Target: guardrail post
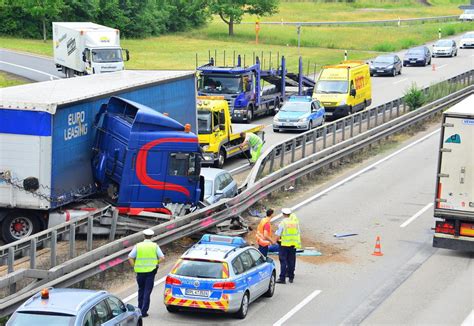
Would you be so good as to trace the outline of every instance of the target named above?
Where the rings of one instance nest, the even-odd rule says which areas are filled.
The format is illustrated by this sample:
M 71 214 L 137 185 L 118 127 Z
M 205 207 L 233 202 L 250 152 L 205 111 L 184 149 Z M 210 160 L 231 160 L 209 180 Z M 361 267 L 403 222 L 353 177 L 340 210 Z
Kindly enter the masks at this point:
M 276 151 L 275 148 L 274 148 L 271 153 L 270 156 L 271 154 L 270 160 L 269 173 L 272 173 L 273 171 L 274 166 L 275 154 Z
M 76 255 L 75 248 L 75 237 L 76 225 L 75 223 L 70 225 L 69 236 L 69 259 L 71 259 L 75 257 Z
M 327 145 L 327 126 L 324 126 L 323 131 L 323 149 L 325 149 Z
M 351 115 L 350 120 L 351 123 L 350 128 L 350 137 L 352 138 L 354 134 L 354 117 L 355 116 Z
M 358 134 L 361 134 L 362 132 L 362 123 L 364 112 L 361 112 L 357 115 L 359 116 L 358 120 L 359 130 Z
M 30 242 L 30 269 L 35 269 L 36 267 L 36 256 L 37 244 L 37 240 L 36 238 L 32 238 Z
M 379 107 L 376 107 L 375 110 L 375 127 L 379 126 L 378 125 L 378 121 Z
M 306 136 L 308 135 L 304 134 L 303 133 L 302 144 L 302 157 L 305 158 L 306 150 L 306 139 L 307 137 Z
M 111 229 L 109 237 L 109 241 L 113 241 L 115 238 L 117 225 L 118 217 L 118 209 L 114 208 L 112 210 L 112 214 Z
M 296 138 L 293 138 L 292 142 L 291 157 L 291 162 L 293 163 L 295 161 L 295 157 L 296 143 Z
M 337 144 L 336 143 L 336 132 L 337 122 L 336 122 L 332 124 L 332 128 L 333 140 L 333 145 Z
M 284 164 L 285 149 L 286 149 L 285 143 L 281 145 L 280 160 L 280 167 L 281 169 L 284 165 Z
M 93 231 L 93 218 L 91 215 L 88 219 L 87 224 L 87 251 L 91 251 L 92 249 Z
M 8 250 L 8 256 L 7 260 L 8 270 L 7 269 L 8 274 L 13 273 L 14 271 L 14 264 L 15 256 L 14 258 L 15 252 L 13 247 L 9 247 Z M 10 292 L 10 294 L 14 294 L 16 291 L 16 283 L 12 283 L 14 284 L 10 284 L 9 290 Z
M 375 110 L 373 109 L 372 109 L 368 111 L 367 118 L 367 130 L 370 130 L 370 126 L 371 114 L 372 116 L 371 112 Z
M 316 152 L 317 140 L 317 130 L 315 130 L 315 132 L 314 130 L 312 134 L 313 136 L 312 153 L 314 154 Z
M 347 118 L 343 118 L 342 121 L 342 141 L 346 140 L 345 139 L 345 135 L 346 125 Z
M 56 266 L 57 264 L 57 230 L 52 230 L 51 233 L 50 252 L 50 263 L 51 268 Z

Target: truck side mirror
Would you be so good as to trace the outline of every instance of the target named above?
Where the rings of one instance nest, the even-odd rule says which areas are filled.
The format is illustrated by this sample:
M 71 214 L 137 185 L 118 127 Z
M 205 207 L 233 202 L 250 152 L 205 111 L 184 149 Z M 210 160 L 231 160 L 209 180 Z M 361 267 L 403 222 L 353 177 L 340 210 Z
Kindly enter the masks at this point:
M 219 124 L 219 130 L 224 131 L 225 131 L 225 124 Z
M 126 56 L 126 60 L 124 61 L 129 61 L 130 60 L 130 56 L 129 51 L 128 49 L 125 49 Z
M 350 95 L 354 97 L 356 96 L 356 90 L 355 89 L 351 89 L 350 91 Z

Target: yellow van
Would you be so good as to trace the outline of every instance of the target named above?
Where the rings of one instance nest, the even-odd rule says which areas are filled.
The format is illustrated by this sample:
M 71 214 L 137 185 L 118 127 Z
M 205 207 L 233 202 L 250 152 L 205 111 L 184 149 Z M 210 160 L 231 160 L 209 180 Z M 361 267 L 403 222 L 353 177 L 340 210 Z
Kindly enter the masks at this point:
M 331 117 L 338 118 L 364 109 L 370 105 L 372 101 L 371 88 L 371 82 L 369 65 L 362 61 L 349 60 L 341 62 L 341 64 L 328 66 L 323 67 L 315 86 L 313 94 L 313 98 L 318 99 L 326 109 L 326 116 Z

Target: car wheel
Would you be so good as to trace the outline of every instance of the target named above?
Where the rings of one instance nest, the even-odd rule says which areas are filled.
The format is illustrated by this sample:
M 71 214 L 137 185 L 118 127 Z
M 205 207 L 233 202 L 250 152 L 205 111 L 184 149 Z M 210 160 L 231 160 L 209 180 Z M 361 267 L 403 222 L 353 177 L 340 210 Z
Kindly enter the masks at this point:
M 311 119 L 308 125 L 308 131 L 312 129 L 313 129 L 313 122 Z
M 168 305 L 166 305 L 166 308 L 169 313 L 177 313 L 179 310 L 176 306 Z
M 279 129 L 273 129 L 273 132 L 279 132 Z
M 427 65 L 431 65 L 431 58 L 430 58 L 427 64 Z
M 275 272 L 273 272 L 271 277 L 270 279 L 269 286 L 267 292 L 263 295 L 266 297 L 272 297 L 274 294 L 276 279 Z
M 4 241 L 8 243 L 16 241 L 29 236 L 36 233 L 40 231 L 41 227 L 40 222 L 35 214 L 31 212 L 25 211 L 16 211 L 9 214 L 2 220 L 1 227 L 1 235 Z
M 143 322 L 142 318 L 140 318 L 137 323 L 137 326 L 143 326 Z
M 215 161 L 214 166 L 217 168 L 222 168 L 225 162 L 226 156 L 225 150 L 222 147 L 219 152 L 217 161 Z
M 457 56 L 457 49 L 454 55 L 455 56 Z
M 323 115 L 321 119 L 321 121 L 320 126 L 322 126 L 325 122 L 325 118 L 326 120 L 325 115 Z
M 397 75 L 396 68 L 394 68 L 392 72 L 392 77 L 395 77 Z
M 403 67 L 406 67 L 408 65 L 405 63 L 403 63 Z
M 244 296 L 243 296 L 240 308 L 235 314 L 236 318 L 241 319 L 245 319 L 246 315 L 247 317 L 249 302 L 249 292 L 245 292 Z

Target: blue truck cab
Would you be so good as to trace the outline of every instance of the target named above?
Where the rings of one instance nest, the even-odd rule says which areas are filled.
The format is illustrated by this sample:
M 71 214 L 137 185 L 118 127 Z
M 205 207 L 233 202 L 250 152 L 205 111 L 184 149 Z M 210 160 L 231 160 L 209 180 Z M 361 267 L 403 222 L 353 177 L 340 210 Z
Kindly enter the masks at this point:
M 165 208 L 166 203 L 180 203 L 192 206 L 200 200 L 201 196 L 200 173 L 200 151 L 197 136 L 190 132 L 190 125 L 185 126 L 166 116 L 145 106 L 132 101 L 116 97 L 112 97 L 107 104 L 102 105 L 95 119 L 95 124 L 97 128 L 92 163 L 95 180 L 99 183 L 101 191 L 122 210 L 130 208 Z
M 164 293 L 164 303 L 168 311 L 173 313 L 182 310 L 212 311 L 232 313 L 238 318 L 242 319 L 246 317 L 249 304 L 262 296 L 272 297 L 275 289 L 275 280 L 276 274 L 274 261 L 270 258 L 265 258 L 258 250 L 247 244 L 243 238 L 205 234 L 200 241 L 185 252 L 167 276 Z
M 196 68 L 200 74 L 198 82 L 198 95 L 223 95 L 228 102 L 233 122 L 251 122 L 255 116 L 274 113 L 284 101 L 286 97 L 285 92 L 285 78 L 286 70 L 284 57 L 282 57 L 282 63 L 280 69 L 273 69 L 263 70 L 258 57 L 253 65 L 249 66 L 242 66 L 241 61 L 241 57 L 239 55 L 237 65 L 232 67 L 225 66 L 223 67 L 215 66 L 212 58 L 208 64 Z M 273 86 L 265 88 L 263 86 L 264 81 Z

